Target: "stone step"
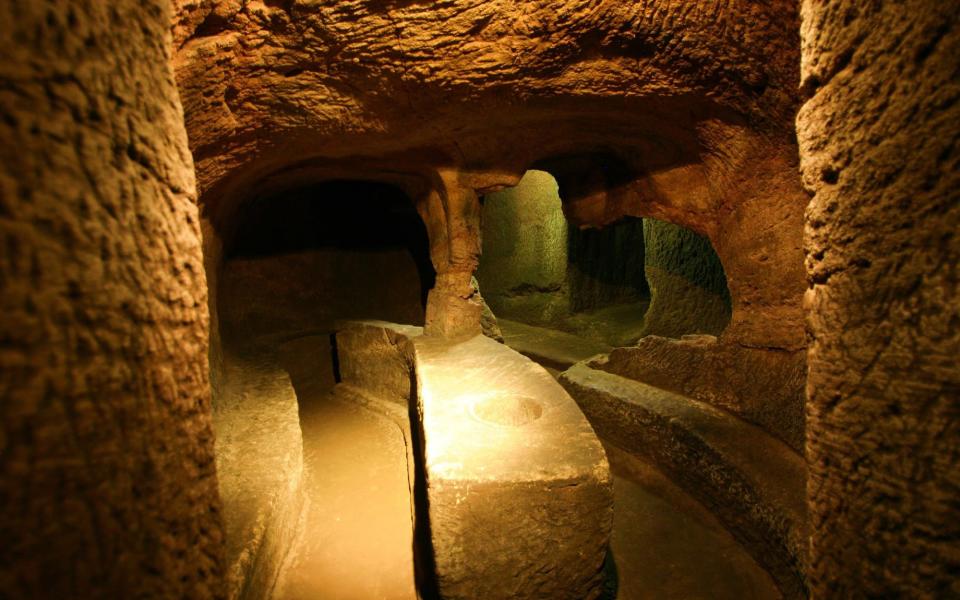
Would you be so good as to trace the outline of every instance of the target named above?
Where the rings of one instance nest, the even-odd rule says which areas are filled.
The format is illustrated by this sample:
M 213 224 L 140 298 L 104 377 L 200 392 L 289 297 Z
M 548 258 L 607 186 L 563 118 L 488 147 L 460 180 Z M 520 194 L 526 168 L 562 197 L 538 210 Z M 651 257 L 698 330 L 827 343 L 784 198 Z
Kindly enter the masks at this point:
M 599 436 L 607 442 L 650 461 L 690 494 L 709 508 L 771 575 L 786 598 L 805 598 L 803 559 L 806 541 L 805 464 L 801 456 L 763 430 L 719 409 L 675 393 L 589 367 L 586 363 L 578 363 L 560 375 L 559 381 L 578 403 Z

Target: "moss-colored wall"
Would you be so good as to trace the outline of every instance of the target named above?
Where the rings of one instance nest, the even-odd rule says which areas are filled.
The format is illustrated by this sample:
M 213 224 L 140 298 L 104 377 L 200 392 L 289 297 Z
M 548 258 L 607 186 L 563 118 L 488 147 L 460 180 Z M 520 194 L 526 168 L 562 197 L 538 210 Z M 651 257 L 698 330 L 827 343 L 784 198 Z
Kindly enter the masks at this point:
M 532 323 L 545 322 L 568 313 L 569 307 L 565 285 L 567 268 L 567 224 L 562 212 L 557 183 L 551 175 L 542 171 L 530 170 L 516 187 L 488 195 L 484 198 L 483 219 L 483 253 L 477 275 L 481 291 L 495 314 L 508 318 Z
M 651 289 L 651 302 L 645 317 L 644 335 L 659 335 L 669 337 L 679 337 L 685 334 L 702 333 L 718 335 L 730 321 L 731 301 L 723 268 L 717 255 L 708 239 L 682 227 L 654 219 L 644 219 L 645 268 L 646 277 Z
M 486 196 L 483 213 L 483 254 L 477 276 L 483 295 L 496 316 L 533 324 L 558 325 L 572 313 L 651 298 L 642 333 L 674 337 L 695 333 L 719 334 L 730 321 L 731 302 L 723 267 L 709 240 L 691 231 L 663 221 L 630 218 L 604 228 L 581 230 L 566 224 L 555 178 L 543 171 L 528 171 L 517 187 Z

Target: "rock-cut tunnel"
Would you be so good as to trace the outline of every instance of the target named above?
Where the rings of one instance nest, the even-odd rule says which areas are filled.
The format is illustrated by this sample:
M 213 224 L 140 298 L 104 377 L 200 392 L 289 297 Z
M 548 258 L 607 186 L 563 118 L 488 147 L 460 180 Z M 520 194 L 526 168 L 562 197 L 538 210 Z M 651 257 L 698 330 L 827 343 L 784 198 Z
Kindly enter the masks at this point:
M 955 2 L 830 0 L 442 0 L 32 0 L 0 3 L 0 513 L 0 598 L 381 599 L 528 600 L 960 598 L 960 368 L 960 164 L 960 19 Z

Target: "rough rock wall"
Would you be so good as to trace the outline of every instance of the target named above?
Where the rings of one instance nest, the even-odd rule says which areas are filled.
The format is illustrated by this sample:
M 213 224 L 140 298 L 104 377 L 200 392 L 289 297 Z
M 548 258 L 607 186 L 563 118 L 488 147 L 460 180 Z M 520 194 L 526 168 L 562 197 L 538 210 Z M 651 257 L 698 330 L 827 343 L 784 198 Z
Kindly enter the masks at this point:
M 220 597 L 223 591 L 222 535 L 210 420 L 206 294 L 192 166 L 170 62 L 169 8 L 166 2 L 133 0 L 76 3 L 61 0 L 0 4 L 0 193 L 0 349 L 3 416 L 0 447 L 0 596 L 14 598 Z
M 645 248 L 645 273 L 651 289 L 651 303 L 645 316 L 644 335 L 656 335 L 671 337 L 697 333 L 718 336 L 730 321 L 730 295 L 723 267 L 708 239 L 678 226 L 655 219 L 644 219 L 643 240 Z
M 494 313 L 508 319 L 529 323 L 554 324 L 576 312 L 645 299 L 649 294 L 644 272 L 644 245 L 642 219 L 627 219 L 600 229 L 571 227 L 564 217 L 557 181 L 547 172 L 530 169 L 515 187 L 485 195 L 483 200 L 482 251 L 477 277 Z
M 914 0 L 898 3 L 865 3 L 852 0 L 810 1 L 803 2 L 803 85 L 812 94 L 797 119 L 805 184 L 814 194 L 806 215 L 806 263 L 810 286 L 805 301 L 812 341 L 809 352 L 807 455 L 810 467 L 808 494 L 812 517 L 810 584 L 814 598 L 863 597 L 943 598 L 960 596 L 960 401 L 960 272 L 960 150 L 960 25 L 955 4 Z
M 451 307 L 451 323 L 479 317 L 479 306 L 471 306 L 470 271 L 475 270 L 478 255 L 476 194 L 516 182 L 536 161 L 578 153 L 614 155 L 626 164 L 626 179 L 604 183 L 630 192 L 613 197 L 583 188 L 568 215 L 581 224 L 604 225 L 626 214 L 664 218 L 710 236 L 731 277 L 734 313 L 730 337 L 754 347 L 803 347 L 800 301 L 803 285 L 800 233 L 805 198 L 798 184 L 790 120 L 796 105 L 796 5 L 790 0 L 771 2 L 600 1 L 570 0 L 565 2 L 453 0 L 439 3 L 376 3 L 337 0 L 278 2 L 227 0 L 182 0 L 175 22 L 176 62 L 204 204 L 212 219 L 226 219 L 246 195 L 311 179 L 352 176 L 395 182 L 420 202 L 431 236 L 438 275 L 437 304 Z M 427 331 L 440 311 L 428 308 Z
M 374 2 L 332 0 L 281 2 L 228 0 L 181 0 L 175 23 L 178 75 L 183 90 L 190 134 L 204 191 L 211 190 L 245 166 L 247 183 L 290 163 L 290 157 L 384 156 L 411 148 L 434 149 L 434 156 L 414 156 L 415 162 L 452 160 L 510 167 L 507 172 L 521 174 L 512 163 L 537 160 L 561 150 L 581 150 L 580 139 L 620 139 L 632 133 L 602 125 L 612 121 L 642 122 L 643 128 L 672 133 L 671 124 L 657 119 L 664 112 L 681 115 L 680 126 L 714 108 L 748 116 L 753 123 L 785 123 L 792 113 L 796 64 L 794 4 L 786 0 L 771 3 L 650 1 L 633 2 L 569 0 L 565 2 L 453 0 L 440 3 Z M 633 141 L 657 164 L 669 163 L 684 152 L 676 146 L 692 139 L 689 132 L 670 142 L 661 135 Z M 509 129 L 510 143 L 499 143 L 491 131 L 525 123 L 525 127 Z M 569 125 L 577 115 L 599 126 L 590 132 Z M 646 115 L 631 111 L 631 104 L 651 109 Z
M 261 198 L 245 205 L 220 276 L 219 316 L 224 344 L 236 348 L 253 344 L 269 344 L 307 334 L 330 335 L 335 331 L 334 322 L 339 319 L 381 319 L 404 324 L 423 325 L 426 291 L 432 287 L 433 277 L 426 231 L 410 200 L 395 188 L 354 182 L 339 182 L 293 191 L 279 198 Z
M 482 256 L 477 273 L 482 292 L 494 313 L 503 317 L 526 322 L 541 322 L 565 315 L 570 310 L 565 285 L 567 273 L 567 224 L 563 215 L 556 181 L 547 172 L 532 170 L 527 172 L 516 187 L 485 195 L 483 205 Z
M 221 281 L 220 320 L 224 346 L 238 347 L 248 344 L 267 344 L 304 335 L 331 335 L 335 330 L 334 322 L 339 319 L 381 318 L 404 324 L 423 325 L 424 314 L 416 265 L 405 248 L 370 251 L 325 249 L 272 257 L 234 259 L 227 262 Z
M 624 215 L 658 219 L 687 229 L 709 239 L 726 273 L 732 307 L 729 326 L 724 330 L 724 341 L 754 348 L 794 351 L 805 347 L 801 305 L 803 286 L 802 251 L 802 213 L 807 199 L 796 176 L 796 148 L 790 140 L 778 140 L 742 125 L 715 121 L 696 125 L 701 144 L 702 162 L 675 165 L 648 173 L 643 167 L 621 166 L 627 171 L 612 177 L 600 175 L 593 190 L 575 190 L 572 196 L 565 193 L 564 177 L 558 175 L 567 218 L 575 224 L 599 226 L 616 221 Z M 592 170 L 602 170 L 605 158 L 572 175 L 589 179 Z

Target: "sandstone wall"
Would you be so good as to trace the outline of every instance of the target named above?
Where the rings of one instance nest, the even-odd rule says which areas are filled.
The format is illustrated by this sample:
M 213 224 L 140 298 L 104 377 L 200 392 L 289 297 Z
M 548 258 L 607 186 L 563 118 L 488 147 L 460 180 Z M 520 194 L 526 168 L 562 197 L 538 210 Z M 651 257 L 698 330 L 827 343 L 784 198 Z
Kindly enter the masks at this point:
M 960 236 L 960 102 L 960 26 L 955 3 L 914 0 L 898 3 L 865 3 L 852 0 L 808 1 L 802 2 L 803 84 L 811 96 L 797 118 L 804 182 L 814 195 L 806 214 L 806 264 L 810 287 L 804 299 L 812 342 L 809 351 L 807 456 L 810 470 L 808 493 L 811 512 L 810 587 L 814 598 L 869 597 L 943 598 L 960 596 L 960 491 L 960 302 Z
M 179 0 L 174 20 L 175 63 L 205 216 L 219 229 L 228 229 L 240 205 L 250 198 L 330 179 L 367 179 L 398 185 L 415 201 L 428 229 L 437 282 L 426 311 L 426 333 L 469 334 L 478 331 L 481 309 L 469 277 L 478 265 L 480 221 L 478 196 L 516 184 L 529 168 L 546 170 L 558 180 L 567 220 L 578 226 L 602 227 L 627 216 L 655 217 L 708 236 L 727 273 L 733 311 L 720 343 L 764 352 L 801 352 L 805 346 L 801 300 L 803 291 L 802 222 L 807 199 L 799 182 L 793 116 L 797 106 L 798 22 L 796 2 L 689 2 L 681 0 L 614 1 L 456 0 L 440 3 L 371 3 L 358 0 L 275 2 L 228 0 Z M 803 428 L 793 406 L 770 411 L 791 415 L 790 431 Z
M 334 322 L 339 319 L 381 319 L 406 324 L 423 325 L 426 293 L 434 283 L 426 231 L 410 200 L 395 188 L 354 182 L 338 182 L 295 190 L 280 198 L 266 197 L 249 202 L 241 212 L 222 267 L 218 312 L 224 344 L 236 349 L 251 344 L 271 344 L 307 334 L 328 336 L 335 331 Z
M 800 234 L 805 197 L 798 183 L 791 120 L 796 104 L 796 5 L 789 0 L 766 3 L 655 1 L 627 3 L 613 1 L 523 2 L 463 0 L 441 3 L 371 3 L 336 0 L 292 3 L 182 0 L 175 19 L 176 63 L 204 204 L 213 220 L 226 219 L 245 196 L 317 178 L 360 177 L 396 183 L 420 204 L 431 235 L 438 278 L 437 305 L 459 306 L 454 321 L 479 317 L 479 307 L 470 308 L 469 272 L 475 269 L 478 255 L 476 194 L 516 183 L 526 170 L 541 161 L 578 153 L 617 158 L 626 168 L 602 184 L 617 191 L 612 197 L 586 188 L 562 196 L 577 203 L 567 214 L 578 224 L 605 225 L 625 215 L 660 217 L 710 237 L 730 276 L 734 308 L 730 338 L 755 347 L 803 347 L 800 301 L 803 285 Z
M 14 598 L 210 598 L 223 596 L 222 532 L 210 419 L 206 293 L 192 163 L 170 62 L 169 8 L 166 2 L 133 0 L 79 3 L 57 0 L 0 4 L 0 253 L 0 392 L 3 410 L 0 455 L 0 596 Z

